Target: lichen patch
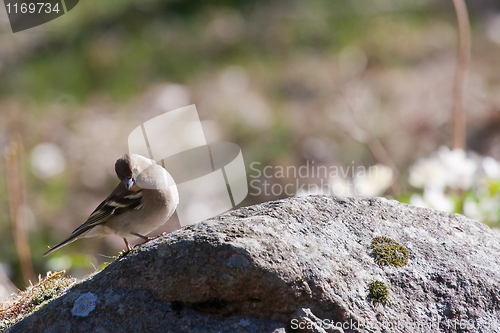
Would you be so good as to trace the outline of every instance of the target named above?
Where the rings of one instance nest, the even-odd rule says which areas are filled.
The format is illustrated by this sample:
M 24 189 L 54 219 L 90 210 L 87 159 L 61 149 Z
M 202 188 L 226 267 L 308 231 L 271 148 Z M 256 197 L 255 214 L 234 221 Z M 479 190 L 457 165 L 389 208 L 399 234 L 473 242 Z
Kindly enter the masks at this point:
M 98 296 L 93 293 L 89 292 L 86 293 L 81 295 L 77 298 L 71 311 L 72 315 L 74 316 L 81 317 L 85 317 L 89 315 L 95 308 L 97 303 L 97 297 Z

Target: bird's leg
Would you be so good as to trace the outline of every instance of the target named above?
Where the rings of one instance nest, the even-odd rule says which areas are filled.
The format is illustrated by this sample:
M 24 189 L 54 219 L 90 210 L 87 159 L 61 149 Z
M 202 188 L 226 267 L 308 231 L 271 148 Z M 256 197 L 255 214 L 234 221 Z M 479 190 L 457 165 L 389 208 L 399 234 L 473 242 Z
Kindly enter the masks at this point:
M 149 237 L 144 236 L 137 233 L 130 233 L 142 239 L 146 242 L 150 240 L 152 239 Z
M 137 233 L 131 233 L 134 235 L 144 240 L 144 244 L 145 243 L 160 237 L 166 234 L 167 233 L 163 233 L 157 236 L 153 237 L 148 237 L 141 235 Z
M 125 239 L 127 238 L 123 238 L 124 241 L 126 245 L 128 251 L 132 250 L 131 249 L 131 248 L 127 240 Z

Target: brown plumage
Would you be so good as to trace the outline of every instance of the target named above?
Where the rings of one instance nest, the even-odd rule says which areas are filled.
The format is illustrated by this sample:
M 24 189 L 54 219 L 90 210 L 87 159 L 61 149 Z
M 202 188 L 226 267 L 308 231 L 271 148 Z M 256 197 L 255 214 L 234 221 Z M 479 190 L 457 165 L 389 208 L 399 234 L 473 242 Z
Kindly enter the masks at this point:
M 46 252 L 44 256 L 80 238 L 87 237 L 104 236 L 110 234 L 116 234 L 124 238 L 127 249 L 131 249 L 126 237 L 137 236 L 147 241 L 151 238 L 143 236 L 163 225 L 174 212 L 179 200 L 177 188 L 170 174 L 153 160 L 148 159 L 140 155 L 132 154 L 125 154 L 118 159 L 115 164 L 115 171 L 120 182 L 114 190 L 90 215 L 87 220 L 81 225 L 66 239 Z

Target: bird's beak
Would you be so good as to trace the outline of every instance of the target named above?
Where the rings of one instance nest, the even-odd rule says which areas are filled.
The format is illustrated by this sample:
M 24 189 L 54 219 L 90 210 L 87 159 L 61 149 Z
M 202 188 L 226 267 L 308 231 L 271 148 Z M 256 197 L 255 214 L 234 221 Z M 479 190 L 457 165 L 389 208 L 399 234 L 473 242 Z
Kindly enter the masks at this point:
M 135 184 L 135 180 L 132 178 L 125 178 L 124 181 L 128 190 L 130 190 L 131 187 Z

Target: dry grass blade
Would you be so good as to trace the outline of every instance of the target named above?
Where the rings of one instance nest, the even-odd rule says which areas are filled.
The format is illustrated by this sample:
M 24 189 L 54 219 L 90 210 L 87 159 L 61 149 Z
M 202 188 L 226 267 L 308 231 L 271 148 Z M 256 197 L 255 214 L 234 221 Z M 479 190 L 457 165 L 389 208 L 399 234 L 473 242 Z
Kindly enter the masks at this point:
M 31 281 L 35 281 L 35 277 L 28 238 L 25 228 L 24 214 L 26 201 L 23 160 L 24 151 L 21 136 L 17 134 L 13 136 L 9 146 L 4 153 L 5 165 L 5 173 L 9 206 L 10 216 L 14 238 L 19 259 L 24 282 L 27 286 Z

